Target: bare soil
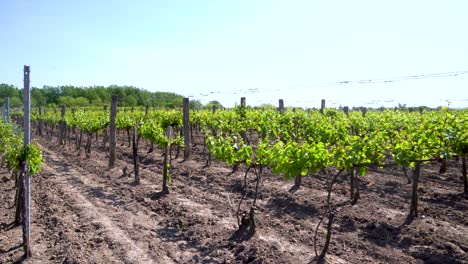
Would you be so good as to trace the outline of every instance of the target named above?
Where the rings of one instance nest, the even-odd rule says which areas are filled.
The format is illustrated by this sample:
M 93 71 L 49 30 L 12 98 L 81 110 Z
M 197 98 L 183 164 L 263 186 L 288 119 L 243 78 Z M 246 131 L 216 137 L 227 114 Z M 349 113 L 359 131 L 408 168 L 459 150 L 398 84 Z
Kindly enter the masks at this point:
M 184 162 L 181 157 L 172 161 L 171 173 L 173 177 L 170 195 L 163 197 L 154 195 L 161 191 L 163 158 L 160 148 L 148 154 L 148 143 L 142 143 L 140 147 L 142 180 L 139 186 L 133 186 L 133 173 L 129 176 L 123 173 L 124 167 L 129 173 L 133 170 L 131 148 L 118 144 L 116 168 L 108 169 L 108 153 L 97 143 L 93 145 L 91 158 L 87 159 L 83 150 L 79 155 L 74 146 L 59 147 L 55 141 L 39 138 L 45 160 L 43 171 L 32 178 L 32 258 L 24 263 L 313 263 L 315 255 L 313 241 L 315 228 L 325 208 L 326 194 L 326 174 L 305 177 L 299 190 L 291 194 L 289 190 L 293 184 L 266 170 L 261 185 L 261 191 L 256 212 L 257 232 L 249 241 L 236 242 L 230 239 L 237 229 L 236 209 L 241 196 L 244 171 L 242 167 L 236 172 L 219 162 L 213 162 L 211 167 L 205 168 L 206 152 L 200 144 L 193 148 L 191 159 Z M 332 240 L 327 258 L 328 263 L 468 263 L 468 197 L 462 194 L 461 161 L 449 161 L 448 172 L 439 175 L 437 163 L 423 165 L 420 187 L 420 217 L 405 225 L 412 190 L 400 168 L 374 169 L 360 179 L 362 197 L 355 206 L 349 204 L 339 208 L 333 226 Z M 14 216 L 14 182 L 3 168 L 0 178 L 0 263 L 22 262 L 21 227 L 10 227 Z M 341 177 L 333 192 L 333 204 L 349 200 L 349 178 Z M 324 242 L 325 224 L 319 230 L 318 240 L 319 252 Z

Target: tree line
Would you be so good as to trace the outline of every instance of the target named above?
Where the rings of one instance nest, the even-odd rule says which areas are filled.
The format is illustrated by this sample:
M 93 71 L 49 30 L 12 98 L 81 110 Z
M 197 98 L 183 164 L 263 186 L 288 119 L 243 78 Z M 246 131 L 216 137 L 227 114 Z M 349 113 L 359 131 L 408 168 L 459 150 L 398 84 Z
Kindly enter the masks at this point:
M 43 86 L 42 88 L 32 87 L 31 92 L 31 102 L 33 107 L 43 106 L 44 107 L 54 107 L 64 105 L 73 107 L 96 106 L 109 104 L 112 95 L 117 95 L 120 100 L 119 104 L 122 106 L 144 106 L 148 105 L 152 107 L 163 108 L 175 108 L 182 107 L 183 100 L 183 96 L 169 92 L 152 92 L 132 86 L 117 86 L 119 85 L 101 86 L 78 87 L 67 85 L 65 86 Z M 22 99 L 23 89 L 7 84 L 0 84 L 0 102 L 3 102 L 5 97 L 10 97 L 10 105 L 13 107 L 22 105 Z

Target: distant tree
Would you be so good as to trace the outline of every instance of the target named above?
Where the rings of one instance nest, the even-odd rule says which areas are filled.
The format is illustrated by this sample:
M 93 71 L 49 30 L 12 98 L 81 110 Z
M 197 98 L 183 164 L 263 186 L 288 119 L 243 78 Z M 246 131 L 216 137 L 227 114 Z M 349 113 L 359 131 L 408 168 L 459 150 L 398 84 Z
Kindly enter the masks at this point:
M 59 87 L 61 96 L 70 96 L 74 98 L 78 97 L 83 96 L 84 90 L 70 85 L 66 85 L 68 86 L 61 86 Z
M 35 107 L 40 106 L 44 106 L 47 104 L 47 100 L 43 93 L 42 89 L 36 88 L 37 87 L 32 87 L 31 92 L 31 101 L 33 106 Z
M 45 86 L 43 86 L 42 91 L 43 95 L 45 96 L 47 105 L 53 104 L 57 105 L 59 102 L 59 98 L 61 95 L 61 91 L 59 87 Z
M 22 106 L 23 102 L 22 101 L 19 97 L 11 97 L 10 100 L 10 105 L 11 107 L 15 107 Z
M 126 94 L 123 88 L 119 86 L 115 85 L 112 85 L 107 88 L 108 92 L 112 95 L 117 95 L 120 99 L 125 98 Z
M 175 97 L 177 98 L 173 98 L 167 103 L 166 104 L 166 108 L 182 108 L 183 104 L 183 97 Z
M 222 109 L 224 108 L 222 104 L 218 101 L 214 100 L 215 101 L 211 101 L 203 107 L 205 108 L 203 109 L 212 109 L 214 105 L 216 108 L 217 109 Z
M 110 102 L 111 98 L 111 95 L 106 88 L 107 87 L 101 86 L 96 86 L 88 88 L 90 89 L 89 93 L 95 94 L 103 103 Z
M 128 106 L 132 107 L 137 105 L 137 98 L 136 100 L 135 96 L 131 95 L 127 95 L 124 99 L 124 106 Z
M 271 109 L 277 109 L 277 107 L 272 104 L 262 104 L 253 108 L 256 109 L 266 109 L 264 110 Z
M 182 96 L 174 93 L 164 92 L 150 92 L 146 90 L 131 86 L 122 86 L 112 85 L 108 87 L 101 86 L 81 87 L 67 85 L 65 86 L 44 86 L 41 88 L 32 87 L 31 92 L 31 102 L 34 107 L 43 106 L 55 107 L 64 104 L 68 106 L 80 106 L 110 104 L 111 95 L 117 95 L 120 99 L 121 105 L 132 106 L 142 106 L 149 105 L 154 107 L 167 108 L 178 108 L 182 107 Z M 4 84 L 0 84 L 0 103 L 6 97 L 10 97 L 10 101 L 20 105 L 22 101 L 22 89 L 19 89 L 12 85 Z
M 0 104 L 2 104 L 8 96 L 10 99 L 10 106 L 13 107 L 22 105 L 22 101 L 18 89 L 12 85 L 4 84 L 0 84 Z
M 0 84 L 0 98 L 4 98 L 8 97 L 12 98 L 15 97 L 19 97 L 19 92 L 17 88 L 12 85 L 4 84 Z
M 65 105 L 68 107 L 80 107 L 89 106 L 90 104 L 90 103 L 88 99 L 84 97 L 80 97 L 74 98 L 70 96 L 63 96 L 59 97 L 59 105 Z
M 69 107 L 74 106 L 75 106 L 74 103 L 74 98 L 71 96 L 62 96 L 60 97 L 59 97 L 58 101 L 60 105 L 64 105 Z
M 189 104 L 190 110 L 201 110 L 203 108 L 203 104 L 199 101 L 201 100 L 190 100 Z
M 151 103 L 151 101 L 152 93 L 148 91 L 144 90 L 140 90 L 138 94 L 137 101 L 138 101 L 138 105 L 145 106 L 148 104 L 149 106 Z
M 91 100 L 90 99 L 90 104 L 94 106 L 99 106 L 103 105 L 103 102 L 102 101 L 99 97 Z
M 87 98 L 83 97 L 76 97 L 78 98 L 74 98 L 73 103 L 72 107 L 73 106 L 77 106 L 80 107 L 89 106 L 90 104 L 89 100 Z

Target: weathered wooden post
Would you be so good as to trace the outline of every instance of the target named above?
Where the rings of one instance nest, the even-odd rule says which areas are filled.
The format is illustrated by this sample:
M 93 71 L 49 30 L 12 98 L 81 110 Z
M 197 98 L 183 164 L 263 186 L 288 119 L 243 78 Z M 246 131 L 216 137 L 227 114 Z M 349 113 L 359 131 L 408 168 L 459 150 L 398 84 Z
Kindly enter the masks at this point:
M 38 135 L 41 136 L 43 135 L 43 122 L 44 124 L 42 113 L 42 108 L 40 105 L 38 108 L 39 117 L 38 124 Z
M 6 123 L 10 123 L 10 116 L 11 112 L 10 105 L 10 97 L 6 97 L 5 106 L 6 113 L 6 117 L 5 121 Z
M 245 97 L 241 97 L 241 108 L 245 108 L 246 106 L 246 98 Z
M 184 160 L 188 160 L 190 156 L 190 125 L 189 112 L 190 108 L 189 102 L 189 98 L 184 98 L 183 105 L 183 132 L 185 149 L 184 150 Z
M 321 100 L 321 104 L 320 113 L 324 114 L 322 113 L 324 113 L 325 105 L 325 99 L 323 99 Z
M 59 129 L 60 133 L 59 140 L 59 145 L 65 145 L 65 141 L 66 125 L 65 121 L 66 107 L 67 106 L 63 105 L 61 107 L 61 119 L 59 123 Z
M 116 149 L 116 122 L 117 106 L 117 102 L 118 98 L 117 95 L 112 95 L 111 104 L 110 118 L 109 131 L 109 161 L 109 167 L 112 168 L 115 166 L 116 152 L 115 147 Z
M 30 181 L 28 165 L 26 160 L 23 164 L 23 168 L 22 168 L 25 185 L 24 184 L 25 189 L 24 198 L 23 223 L 23 236 L 24 248 L 26 259 L 30 258 L 30 232 L 31 234 L 30 225 L 30 203 L 31 199 L 30 190 Z M 23 125 L 24 131 L 24 150 L 27 154 L 28 147 L 30 143 L 30 67 L 26 65 L 24 67 L 24 101 L 23 99 L 24 107 L 24 121 Z
M 278 110 L 280 114 L 283 114 L 284 112 L 284 103 L 283 99 L 279 99 L 279 105 Z
M 139 185 L 140 184 L 139 165 L 138 144 L 139 143 L 138 136 L 137 127 L 133 125 L 132 130 L 132 141 L 133 159 L 134 167 L 135 181 L 135 185 Z
M 2 105 L 2 112 L 3 122 L 6 123 L 6 106 L 4 102 Z
M 367 108 L 366 107 L 362 107 L 361 110 L 363 118 L 364 116 L 365 118 L 365 116 L 367 112 Z

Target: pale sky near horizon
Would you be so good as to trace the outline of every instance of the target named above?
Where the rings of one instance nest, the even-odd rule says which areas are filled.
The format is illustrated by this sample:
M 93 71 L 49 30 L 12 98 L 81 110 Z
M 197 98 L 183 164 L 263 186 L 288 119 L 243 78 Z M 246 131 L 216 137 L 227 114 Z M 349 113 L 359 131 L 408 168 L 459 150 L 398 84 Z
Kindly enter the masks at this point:
M 462 0 L 414 0 L 410 1 L 344 0 L 315 1 L 311 0 L 228 0 L 103 1 L 93 0 L 69 1 L 61 0 L 0 0 L 0 82 L 22 87 L 22 71 L 24 63 L 31 66 L 31 85 L 37 87 L 63 85 L 87 86 L 98 85 L 131 85 L 149 90 L 174 92 L 206 103 L 216 99 L 226 106 L 232 106 L 244 95 L 249 105 L 268 103 L 277 105 L 279 98 L 283 98 L 287 106 L 319 107 L 321 98 L 327 99 L 327 106 L 336 107 L 340 105 L 377 107 L 401 104 L 434 106 L 445 105 L 449 99 L 454 107 L 468 107 L 468 73 L 453 77 L 442 77 L 383 83 L 357 83 L 335 86 L 317 84 L 398 77 L 462 71 L 468 71 L 468 1 Z

